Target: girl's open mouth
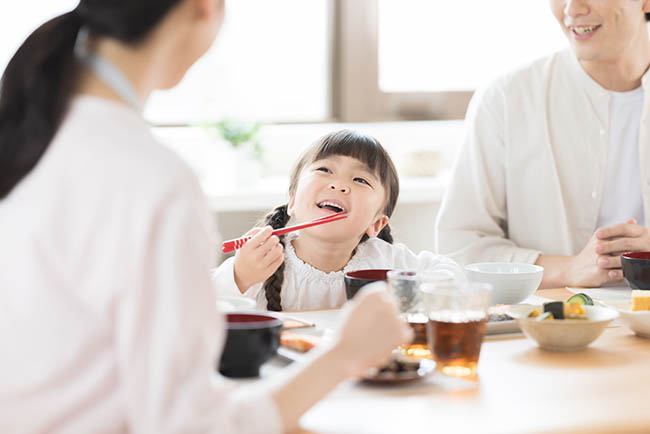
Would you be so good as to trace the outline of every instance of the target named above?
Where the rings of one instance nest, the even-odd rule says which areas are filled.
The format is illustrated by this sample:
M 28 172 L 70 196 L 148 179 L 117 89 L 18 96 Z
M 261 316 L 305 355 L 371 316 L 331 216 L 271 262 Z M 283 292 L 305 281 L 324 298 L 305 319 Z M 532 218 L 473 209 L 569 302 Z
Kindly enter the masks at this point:
M 326 200 L 325 201 L 319 202 L 317 205 L 319 208 L 324 209 L 331 211 L 335 213 L 343 212 L 347 212 L 347 210 L 343 207 L 344 206 L 336 201 Z

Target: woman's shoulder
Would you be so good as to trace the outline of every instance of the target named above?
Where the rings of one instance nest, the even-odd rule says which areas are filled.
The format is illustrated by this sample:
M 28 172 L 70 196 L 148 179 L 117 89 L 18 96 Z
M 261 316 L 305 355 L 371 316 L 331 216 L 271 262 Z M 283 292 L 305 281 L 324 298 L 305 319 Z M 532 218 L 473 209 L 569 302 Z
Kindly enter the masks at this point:
M 175 153 L 158 142 L 151 133 L 149 127 L 139 114 L 128 107 L 118 103 L 90 96 L 75 97 L 64 121 L 52 144 L 53 154 L 58 155 L 53 163 L 64 167 L 71 176 L 76 176 L 99 189 L 108 183 L 112 189 L 124 188 L 123 194 L 136 189 L 140 195 L 146 194 L 155 195 L 165 190 L 182 188 L 192 184 L 194 180 L 194 173 Z

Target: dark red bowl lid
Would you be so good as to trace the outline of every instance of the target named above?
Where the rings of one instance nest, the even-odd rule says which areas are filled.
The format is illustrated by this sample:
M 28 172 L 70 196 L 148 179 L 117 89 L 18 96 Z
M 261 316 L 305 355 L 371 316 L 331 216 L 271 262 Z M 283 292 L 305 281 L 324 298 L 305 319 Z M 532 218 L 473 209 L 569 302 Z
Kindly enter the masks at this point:
M 226 317 L 227 321 L 227 325 L 229 329 L 254 329 L 265 328 L 282 327 L 282 321 L 276 317 L 269 315 L 246 313 L 236 313 L 228 313 Z
M 627 259 L 644 260 L 650 260 L 650 252 L 627 252 L 629 253 L 624 253 L 622 256 Z
M 392 269 L 368 269 L 364 270 L 361 270 L 349 272 L 345 274 L 346 277 L 351 278 L 365 280 L 370 280 L 374 281 L 387 279 L 387 273 Z

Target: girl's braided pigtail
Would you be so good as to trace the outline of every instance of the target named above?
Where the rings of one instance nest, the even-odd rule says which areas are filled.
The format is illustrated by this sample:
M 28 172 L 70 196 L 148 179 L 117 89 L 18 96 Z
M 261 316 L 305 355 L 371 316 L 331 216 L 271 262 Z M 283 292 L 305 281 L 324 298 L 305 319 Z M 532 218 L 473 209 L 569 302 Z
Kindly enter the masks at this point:
M 283 261 L 276 271 L 264 282 L 263 287 L 267 301 L 267 309 L 271 311 L 282 311 L 281 300 L 281 289 L 284 278 L 285 263 Z M 264 223 L 271 226 L 274 230 L 285 227 L 290 218 L 287 205 L 282 205 L 277 207 L 271 212 L 265 216 Z M 284 249 L 285 245 L 284 236 L 279 236 L 280 242 Z

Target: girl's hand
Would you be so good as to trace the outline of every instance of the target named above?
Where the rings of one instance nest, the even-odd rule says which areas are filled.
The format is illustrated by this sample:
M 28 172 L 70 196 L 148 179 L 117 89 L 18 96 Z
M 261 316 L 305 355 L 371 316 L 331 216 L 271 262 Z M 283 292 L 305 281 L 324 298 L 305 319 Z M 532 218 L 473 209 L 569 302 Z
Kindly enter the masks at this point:
M 350 375 L 357 376 L 362 374 L 368 369 L 376 365 L 389 356 L 392 351 L 400 345 L 411 342 L 413 338 L 413 332 L 406 322 L 399 317 L 399 311 L 394 297 L 386 291 L 386 282 L 377 282 L 366 286 L 344 307 L 343 314 L 342 326 L 339 332 L 338 340 L 333 349 L 351 369 Z
M 273 229 L 269 226 L 262 228 L 254 228 L 245 235 L 254 235 L 242 248 L 237 251 L 234 263 L 234 279 L 241 293 L 245 293 L 253 285 L 265 280 L 275 272 L 284 260 L 283 247 L 279 242 L 279 238 L 275 235 L 271 235 Z

